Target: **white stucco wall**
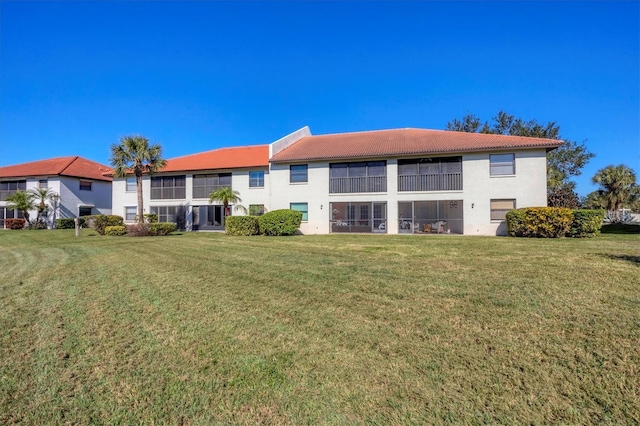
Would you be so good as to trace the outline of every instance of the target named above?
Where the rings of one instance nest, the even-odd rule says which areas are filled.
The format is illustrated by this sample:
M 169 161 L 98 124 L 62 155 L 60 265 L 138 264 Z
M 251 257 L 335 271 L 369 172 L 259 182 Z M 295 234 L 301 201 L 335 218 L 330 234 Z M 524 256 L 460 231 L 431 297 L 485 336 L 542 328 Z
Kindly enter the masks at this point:
M 308 163 L 308 183 L 289 183 L 289 164 L 271 164 L 271 175 L 270 204 L 271 210 L 289 208 L 290 203 L 308 202 L 308 220 L 301 224 L 300 231 L 305 234 L 324 234 L 330 231 L 330 219 L 329 202 L 387 202 L 387 234 L 398 234 L 398 201 L 410 201 L 463 200 L 463 227 L 465 235 L 501 235 L 506 233 L 505 221 L 491 221 L 490 199 L 516 199 L 516 207 L 546 206 L 546 150 L 515 151 L 516 174 L 511 176 L 490 176 L 489 152 L 462 155 L 463 179 L 463 191 L 413 192 L 398 192 L 398 159 L 387 159 L 387 193 L 377 193 L 329 194 L 329 162 Z
M 109 182 L 75 178 L 76 177 L 59 176 L 59 190 L 58 192 L 60 196 L 59 217 L 78 217 L 80 207 L 92 207 L 92 214 L 111 214 L 112 210 L 112 183 Z M 92 182 L 91 190 L 80 190 L 80 180 Z

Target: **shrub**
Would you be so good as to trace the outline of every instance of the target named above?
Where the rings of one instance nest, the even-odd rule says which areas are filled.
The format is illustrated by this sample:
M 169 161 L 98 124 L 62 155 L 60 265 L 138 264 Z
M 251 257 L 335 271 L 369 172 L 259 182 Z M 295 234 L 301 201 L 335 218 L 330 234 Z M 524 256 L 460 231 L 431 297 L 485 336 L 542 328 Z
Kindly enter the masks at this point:
M 24 228 L 27 221 L 23 218 L 12 218 L 14 219 L 9 218 L 11 219 L 5 219 L 5 227 L 9 229 L 15 230 L 19 230 Z
M 74 218 L 58 218 L 60 219 L 56 219 L 56 228 L 59 229 L 74 229 L 75 227 L 75 223 Z M 86 226 L 86 222 L 85 217 L 80 217 L 79 220 L 81 228 Z
M 508 234 L 510 236 L 518 237 L 522 237 L 524 232 L 525 214 L 524 209 L 516 209 L 510 211 L 506 213 L 506 219 Z
M 590 237 L 598 235 L 602 226 L 605 215 L 605 210 L 573 210 L 573 221 L 570 228 L 569 236 L 577 238 Z
M 104 235 L 106 226 L 123 226 L 124 222 L 123 217 L 115 215 L 96 215 L 95 218 L 92 218 L 93 226 L 91 227 L 97 231 L 100 235 Z
M 271 236 L 277 236 L 292 235 L 296 233 L 299 228 L 302 218 L 302 213 L 298 211 L 287 209 L 281 209 L 269 212 L 259 217 L 259 228 L 261 234 Z
M 552 238 L 556 238 L 563 237 L 568 234 L 573 220 L 573 214 L 570 209 L 557 207 L 531 207 L 519 209 L 523 214 L 507 212 L 507 226 L 509 235 L 529 237 Z
M 151 222 L 153 223 L 148 224 L 149 229 L 151 233 L 151 235 L 156 236 L 164 236 L 177 231 L 177 224 L 170 222 L 164 222 L 160 223 L 156 222 Z
M 126 225 L 126 231 L 129 236 L 137 237 L 150 236 L 164 236 L 176 231 L 177 227 L 175 223 L 166 223 L 149 223 Z
M 104 235 L 113 236 L 121 236 L 126 234 L 126 230 L 125 226 L 106 226 L 104 230 Z
M 229 216 L 225 218 L 225 230 L 228 235 L 241 236 L 246 236 L 257 235 L 259 232 L 259 221 L 258 217 L 254 216 Z
M 27 223 L 27 228 L 30 230 L 39 230 L 48 229 L 48 225 L 46 221 L 44 219 L 40 218 L 33 221 Z
M 157 223 L 158 221 L 158 215 L 154 213 L 150 213 L 148 214 L 144 214 L 143 217 L 145 223 Z

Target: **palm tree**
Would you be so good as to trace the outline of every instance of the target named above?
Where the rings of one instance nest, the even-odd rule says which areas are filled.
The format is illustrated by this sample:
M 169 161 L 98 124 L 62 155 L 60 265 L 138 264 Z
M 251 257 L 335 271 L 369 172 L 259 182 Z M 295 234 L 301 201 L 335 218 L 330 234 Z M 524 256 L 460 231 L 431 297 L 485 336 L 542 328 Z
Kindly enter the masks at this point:
M 121 178 L 125 177 L 129 174 L 133 174 L 136 179 L 138 204 L 137 205 L 137 217 L 138 223 L 142 224 L 144 220 L 143 209 L 143 200 L 142 177 L 145 173 L 151 175 L 163 169 L 166 165 L 166 160 L 162 158 L 162 147 L 158 144 L 149 145 L 149 140 L 143 136 L 135 135 L 121 138 L 120 143 L 111 145 L 111 156 L 110 163 L 114 168 L 113 172 L 115 177 Z
M 615 213 L 611 216 L 618 218 L 619 211 L 624 203 L 631 202 L 630 198 L 635 192 L 637 186 L 635 173 L 632 169 L 625 165 L 618 165 L 616 166 L 610 165 L 598 171 L 592 178 L 592 183 L 600 185 L 599 193 L 606 204 L 606 209 Z
M 238 204 L 242 201 L 240 195 L 238 191 L 234 191 L 231 187 L 222 187 L 210 193 L 209 197 L 211 203 L 218 201 L 224 205 L 225 215 L 230 215 L 229 204 L 235 204 L 235 209 L 238 210 L 246 211 L 245 207 Z
M 29 223 L 29 211 L 35 209 L 35 199 L 34 195 L 30 192 L 19 190 L 13 194 L 7 197 L 6 196 L 7 206 L 10 209 L 14 209 L 18 210 L 22 213 L 25 220 Z
M 54 203 L 57 199 L 59 197 L 57 193 L 50 188 L 33 188 L 27 191 L 33 195 L 34 201 L 38 204 L 36 205 L 37 211 L 37 220 L 39 220 L 44 212 L 47 208 L 47 201 Z

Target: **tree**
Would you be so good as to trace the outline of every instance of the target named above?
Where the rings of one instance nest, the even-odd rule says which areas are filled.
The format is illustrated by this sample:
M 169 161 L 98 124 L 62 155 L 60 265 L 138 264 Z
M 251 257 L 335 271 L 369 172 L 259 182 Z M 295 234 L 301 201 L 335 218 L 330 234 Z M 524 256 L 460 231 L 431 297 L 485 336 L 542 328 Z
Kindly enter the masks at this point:
M 210 199 L 210 203 L 217 202 L 215 201 L 222 203 L 225 211 L 225 215 L 230 215 L 229 204 L 235 204 L 235 210 L 246 210 L 244 207 L 238 204 L 242 201 L 239 192 L 234 190 L 230 187 L 222 187 L 210 193 L 209 197 Z
M 6 196 L 7 206 L 10 209 L 14 209 L 18 210 L 22 213 L 25 220 L 29 223 L 29 211 L 35 209 L 35 197 L 31 192 L 19 190 L 13 194 L 7 197 Z
M 602 209 L 606 208 L 606 202 L 603 198 L 599 191 L 595 190 L 597 191 L 593 191 L 586 196 L 582 198 L 581 203 L 582 208 L 589 209 Z
M 481 125 L 480 118 L 468 113 L 461 121 L 455 119 L 447 124 L 447 130 L 481 133 L 531 137 L 553 139 L 561 139 L 559 126 L 554 122 L 549 122 L 545 124 L 539 123 L 535 120 L 524 121 L 500 110 L 491 123 L 485 122 Z M 570 180 L 571 177 L 580 175 L 582 169 L 591 158 L 596 156 L 588 150 L 584 142 L 580 144 L 573 141 L 565 140 L 561 146 L 547 154 L 547 187 L 550 192 L 561 189 L 565 192 L 574 190 L 576 184 Z
M 145 174 L 151 175 L 160 171 L 166 166 L 166 160 L 162 158 L 162 147 L 158 144 L 149 145 L 149 140 L 143 136 L 135 135 L 121 138 L 120 143 L 111 145 L 111 164 L 114 168 L 113 172 L 115 177 L 121 178 L 125 177 L 129 174 L 133 174 L 136 178 L 137 196 L 138 201 L 137 210 L 137 222 L 142 225 L 144 219 L 143 208 L 143 200 L 142 177 Z
M 606 209 L 611 212 L 611 217 L 620 220 L 620 209 L 626 204 L 632 203 L 638 191 L 635 172 L 627 166 L 622 164 L 616 166 L 610 165 L 597 171 L 592 179 L 592 183 L 600 185 L 598 192 L 605 204 Z
M 34 202 L 36 203 L 37 213 L 37 220 L 41 220 L 40 219 L 44 211 L 47 210 L 47 202 L 53 203 L 60 197 L 57 193 L 50 188 L 33 188 L 27 191 L 33 195 Z
M 548 189 L 547 198 L 547 205 L 550 207 L 561 207 L 573 209 L 578 209 L 580 206 L 580 200 L 577 194 L 570 188 L 561 188 Z

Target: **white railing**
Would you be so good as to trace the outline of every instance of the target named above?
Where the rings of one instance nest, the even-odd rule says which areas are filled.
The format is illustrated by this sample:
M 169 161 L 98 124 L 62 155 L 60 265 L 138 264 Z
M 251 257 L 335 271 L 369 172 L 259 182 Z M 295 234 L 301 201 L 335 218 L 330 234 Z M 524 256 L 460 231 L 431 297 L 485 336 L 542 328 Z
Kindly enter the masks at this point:
M 370 177 L 352 177 L 330 178 L 330 193 L 355 193 L 378 192 L 386 192 L 387 188 L 386 181 L 386 176 L 374 176 Z
M 462 190 L 462 173 L 443 173 L 441 174 L 402 175 L 398 175 L 398 191 L 447 191 Z

